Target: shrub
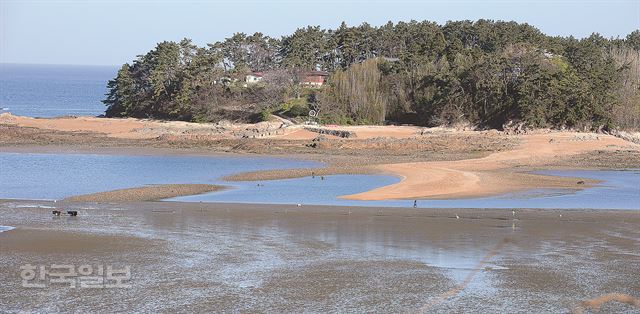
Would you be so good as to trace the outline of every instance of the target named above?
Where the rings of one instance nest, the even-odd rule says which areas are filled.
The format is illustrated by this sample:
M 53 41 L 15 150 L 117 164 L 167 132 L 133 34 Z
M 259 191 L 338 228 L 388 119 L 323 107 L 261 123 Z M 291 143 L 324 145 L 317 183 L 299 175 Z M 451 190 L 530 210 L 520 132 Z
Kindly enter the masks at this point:
M 268 121 L 270 118 L 271 114 L 272 114 L 270 110 L 266 109 L 263 109 L 260 113 L 260 121 Z

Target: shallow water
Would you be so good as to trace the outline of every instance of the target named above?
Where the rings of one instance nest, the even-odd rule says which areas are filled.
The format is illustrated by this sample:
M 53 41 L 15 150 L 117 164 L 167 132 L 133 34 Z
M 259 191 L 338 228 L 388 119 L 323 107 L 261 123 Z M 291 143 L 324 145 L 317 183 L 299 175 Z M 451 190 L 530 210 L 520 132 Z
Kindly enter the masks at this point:
M 23 199 L 60 199 L 70 196 L 152 184 L 189 183 L 221 184 L 233 187 L 227 191 L 173 198 L 168 201 L 286 204 L 408 207 L 413 206 L 413 200 L 369 201 L 340 200 L 339 196 L 357 193 L 398 182 L 399 178 L 391 176 L 371 175 L 341 175 L 254 182 L 224 182 L 222 177 L 240 172 L 273 169 L 316 167 L 322 166 L 318 162 L 266 157 L 190 156 L 131 156 L 80 154 L 44 154 L 0 153 L 0 198 Z M 604 181 L 595 187 L 575 192 L 567 190 L 536 190 L 491 197 L 453 200 L 418 200 L 418 207 L 425 208 L 582 208 L 605 209 L 640 209 L 640 170 L 622 171 L 540 171 L 544 174 L 595 179 Z
M 60 199 L 71 196 L 141 186 L 148 184 L 189 183 L 214 184 L 223 183 L 219 178 L 239 172 L 272 169 L 315 167 L 321 165 L 315 162 L 277 158 L 262 157 L 192 156 L 147 156 L 80 154 L 44 154 L 0 153 L 0 198 L 23 199 Z
M 618 209 L 640 209 L 640 171 L 629 170 L 627 171 L 541 171 L 536 173 L 560 176 L 575 177 L 602 180 L 603 182 L 594 187 L 579 191 L 542 189 L 491 197 L 449 200 L 418 200 L 417 207 L 424 208 L 567 208 Z M 196 202 L 237 202 L 283 204 L 310 204 L 323 205 L 409 207 L 414 205 L 412 200 L 370 201 L 341 200 L 338 196 L 358 193 L 382 186 L 399 182 L 398 178 L 386 176 L 344 175 L 335 176 L 326 176 L 323 181 L 318 177 L 258 182 L 251 182 L 232 184 L 236 189 L 220 192 L 174 198 L 169 200 Z
M 2 232 L 9 231 L 15 229 L 14 227 L 8 226 L 4 226 L 0 225 L 0 233 Z

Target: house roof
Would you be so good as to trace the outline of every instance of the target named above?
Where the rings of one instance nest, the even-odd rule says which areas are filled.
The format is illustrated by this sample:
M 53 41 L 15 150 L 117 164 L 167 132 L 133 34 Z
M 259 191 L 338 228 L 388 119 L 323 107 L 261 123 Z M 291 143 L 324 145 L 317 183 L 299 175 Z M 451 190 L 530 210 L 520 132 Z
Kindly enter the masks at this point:
M 324 71 L 310 71 L 303 73 L 307 76 L 328 76 L 329 74 L 328 72 Z

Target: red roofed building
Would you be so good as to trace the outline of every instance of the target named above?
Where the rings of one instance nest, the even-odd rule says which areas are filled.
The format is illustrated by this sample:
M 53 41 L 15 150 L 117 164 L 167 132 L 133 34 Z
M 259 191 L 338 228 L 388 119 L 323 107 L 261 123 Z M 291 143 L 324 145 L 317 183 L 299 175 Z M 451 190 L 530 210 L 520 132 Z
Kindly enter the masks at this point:
M 250 74 L 245 76 L 245 81 L 247 84 L 251 84 L 260 82 L 263 78 L 264 75 L 263 72 L 253 72 Z
M 315 70 L 317 71 L 310 71 L 302 73 L 301 78 L 301 84 L 306 86 L 313 87 L 321 87 L 325 83 L 327 76 L 328 78 L 329 73 L 325 71 L 319 71 Z

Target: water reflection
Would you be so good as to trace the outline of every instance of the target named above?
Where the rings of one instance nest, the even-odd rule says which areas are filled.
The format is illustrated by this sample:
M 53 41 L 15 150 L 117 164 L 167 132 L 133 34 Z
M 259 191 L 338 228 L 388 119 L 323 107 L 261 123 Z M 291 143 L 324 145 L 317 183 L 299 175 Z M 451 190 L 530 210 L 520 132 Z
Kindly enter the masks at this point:
M 61 199 L 69 196 L 141 186 L 149 184 L 192 183 L 219 184 L 221 177 L 240 172 L 273 169 L 317 167 L 322 164 L 316 162 L 278 158 L 262 157 L 216 156 L 144 156 L 122 155 L 68 154 L 46 154 L 0 153 L 0 198 L 23 199 Z
M 600 180 L 604 181 L 595 187 L 579 191 L 565 190 L 539 189 L 491 197 L 451 200 L 418 200 L 417 205 L 422 208 L 553 208 L 564 209 L 579 208 L 602 209 L 640 209 L 640 172 L 636 170 L 620 171 L 595 171 L 577 170 L 575 171 L 540 171 L 536 173 L 560 176 L 577 177 Z M 254 182 L 239 183 L 234 185 L 235 189 L 207 194 L 174 198 L 172 201 L 202 202 L 228 202 L 282 204 L 303 204 L 361 206 L 413 207 L 413 200 L 369 201 L 359 201 L 339 199 L 339 196 L 358 193 L 382 186 L 398 182 L 398 178 L 385 176 L 343 175 L 326 176 L 324 180 L 308 178 L 268 181 L 260 182 L 260 187 Z
M 257 203 L 272 204 L 301 204 L 363 206 L 412 207 L 414 200 L 369 201 L 342 200 L 339 196 L 358 193 L 398 182 L 400 178 L 377 175 L 338 175 L 313 178 L 309 177 L 294 179 L 254 182 L 224 182 L 219 178 L 240 172 L 271 169 L 317 167 L 322 165 L 316 162 L 265 157 L 191 156 L 132 156 L 73 154 L 26 154 L 0 153 L 0 198 L 27 199 L 59 199 L 70 196 L 153 184 L 182 183 L 202 183 L 231 185 L 233 189 L 207 194 L 174 198 L 168 201 Z M 424 208 L 581 208 L 604 209 L 640 209 L 640 170 L 623 171 L 542 171 L 538 173 L 603 180 L 598 186 L 576 192 L 564 190 L 535 190 L 492 197 L 455 200 L 419 200 L 417 206 Z

